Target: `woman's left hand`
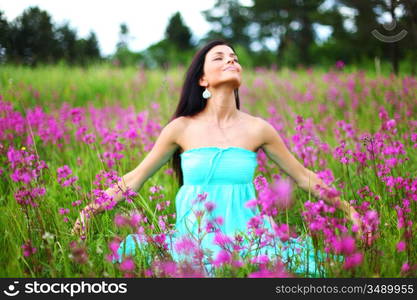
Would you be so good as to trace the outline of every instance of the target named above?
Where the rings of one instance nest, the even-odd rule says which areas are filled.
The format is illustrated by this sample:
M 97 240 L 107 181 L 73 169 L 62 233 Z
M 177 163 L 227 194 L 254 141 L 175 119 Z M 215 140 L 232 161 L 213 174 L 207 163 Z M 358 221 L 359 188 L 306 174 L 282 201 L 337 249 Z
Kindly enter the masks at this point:
M 359 214 L 352 206 L 349 211 L 349 218 L 353 224 L 357 229 L 355 232 L 355 235 L 357 239 L 362 240 L 364 237 L 365 239 L 364 234 L 362 230 L 363 226 L 363 223 Z M 371 232 L 366 232 L 366 241 L 368 241 L 369 242 L 372 236 Z

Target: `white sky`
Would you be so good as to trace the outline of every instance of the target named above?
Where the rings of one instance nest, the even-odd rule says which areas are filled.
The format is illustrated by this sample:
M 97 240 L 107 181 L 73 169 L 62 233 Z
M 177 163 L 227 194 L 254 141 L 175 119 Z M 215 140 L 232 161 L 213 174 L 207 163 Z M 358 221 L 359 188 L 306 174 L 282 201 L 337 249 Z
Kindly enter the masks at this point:
M 37 6 L 50 14 L 53 22 L 59 25 L 68 19 L 70 27 L 76 29 L 79 38 L 88 36 L 90 30 L 95 32 L 99 42 L 101 53 L 107 55 L 114 52 L 119 38 L 119 29 L 122 22 L 126 23 L 132 38 L 129 44 L 129 48 L 134 51 L 140 51 L 145 49 L 150 45 L 162 39 L 170 17 L 177 11 L 181 13 L 184 23 L 190 28 L 194 39 L 199 39 L 211 29 L 211 25 L 205 21 L 201 11 L 212 8 L 217 0 L 194 1 L 190 0 L 156 0 L 144 1 L 122 0 L 115 1 L 81 0 L 62 1 L 58 0 L 0 0 L 0 7 L 9 22 L 13 20 L 27 8 L 31 6 Z M 247 5 L 250 4 L 252 0 L 244 0 L 240 3 Z
M 90 31 L 94 31 L 97 37 L 102 56 L 114 53 L 119 38 L 120 24 L 126 23 L 131 37 L 129 48 L 133 51 L 142 51 L 152 44 L 158 42 L 164 37 L 164 33 L 170 17 L 179 10 L 184 22 L 191 30 L 194 40 L 200 39 L 211 29 L 211 25 L 207 23 L 201 12 L 214 6 L 216 0 L 195 1 L 191 0 L 152 0 L 144 1 L 122 0 L 115 1 L 103 0 L 73 0 L 69 1 L 59 0 L 0 0 L 0 8 L 5 14 L 6 18 L 10 22 L 23 13 L 24 10 L 31 6 L 37 6 L 51 15 L 52 21 L 58 26 L 68 21 L 71 28 L 76 29 L 78 38 L 87 37 Z M 331 33 L 323 26 L 317 26 L 318 34 L 325 37 Z M 278 46 L 273 39 L 267 41 L 266 45 L 272 50 Z M 252 5 L 252 0 L 239 0 L 241 4 L 248 6 Z M 254 51 L 257 45 L 251 45 Z

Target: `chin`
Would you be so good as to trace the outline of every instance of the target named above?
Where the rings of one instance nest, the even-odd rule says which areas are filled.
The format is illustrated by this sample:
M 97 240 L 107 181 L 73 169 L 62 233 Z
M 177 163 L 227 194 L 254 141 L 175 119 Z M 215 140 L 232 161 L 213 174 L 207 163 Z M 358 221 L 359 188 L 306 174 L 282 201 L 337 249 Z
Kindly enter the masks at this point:
M 227 80 L 224 80 L 225 84 L 226 82 L 229 83 L 231 85 L 235 86 L 235 88 L 239 87 L 241 85 L 241 81 L 240 78 L 235 77 L 231 77 Z

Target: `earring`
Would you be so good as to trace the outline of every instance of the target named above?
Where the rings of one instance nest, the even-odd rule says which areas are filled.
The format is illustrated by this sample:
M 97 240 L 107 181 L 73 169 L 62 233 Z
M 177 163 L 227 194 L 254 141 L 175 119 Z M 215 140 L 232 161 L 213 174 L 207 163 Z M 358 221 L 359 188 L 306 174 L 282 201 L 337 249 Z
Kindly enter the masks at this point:
M 207 88 L 208 87 L 206 87 L 202 95 L 203 97 L 203 98 L 207 99 L 211 97 L 211 93 L 210 92 Z

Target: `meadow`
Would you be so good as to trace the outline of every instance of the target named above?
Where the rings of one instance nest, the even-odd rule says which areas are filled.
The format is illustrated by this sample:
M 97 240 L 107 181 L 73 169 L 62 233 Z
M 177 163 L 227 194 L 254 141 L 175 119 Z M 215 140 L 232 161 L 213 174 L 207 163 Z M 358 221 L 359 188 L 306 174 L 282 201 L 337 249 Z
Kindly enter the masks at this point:
M 2 66 L 0 70 L 0 231 L 0 276 L 6 277 L 201 277 L 204 273 L 188 264 L 181 265 L 164 261 L 159 254 L 165 238 L 175 223 L 175 196 L 179 187 L 171 166 L 168 162 L 137 191 L 113 208 L 92 218 L 86 237 L 82 239 L 69 233 L 80 211 L 120 177 L 135 168 L 151 149 L 160 131 L 167 123 L 177 105 L 185 69 L 180 67 L 164 71 L 100 66 L 87 69 L 60 67 L 31 68 Z M 288 176 L 260 150 L 257 155 L 258 165 L 255 176 L 255 182 L 259 197 L 257 204 L 264 212 L 270 205 L 280 207 L 280 197 L 290 197 L 292 201 L 290 209 L 279 209 L 273 216 L 279 227 L 274 234 L 285 241 L 290 233 L 296 235 L 308 234 L 313 238 L 316 249 L 326 254 L 318 276 L 337 277 L 417 277 L 417 79 L 408 75 L 376 74 L 360 70 L 348 70 L 340 66 L 326 71 L 315 69 L 283 70 L 277 71 L 261 68 L 244 70 L 243 83 L 239 90 L 242 111 L 261 117 L 271 123 L 283 139 L 291 153 L 306 167 L 318 174 L 323 181 L 339 190 L 341 199 L 349 201 L 361 215 L 364 236 L 355 239 L 353 226 L 340 211 L 335 210 L 295 185 L 283 195 L 273 190 Z M 283 265 L 261 256 L 243 259 L 225 251 L 226 255 L 216 259 L 216 274 L 220 277 L 303 277 L 309 274 L 295 274 L 295 265 Z M 120 264 L 111 261 L 121 240 L 136 230 L 160 237 L 146 251 L 155 259 L 149 264 L 143 253 L 127 258 Z M 371 239 L 366 239 L 367 233 L 373 234 Z

